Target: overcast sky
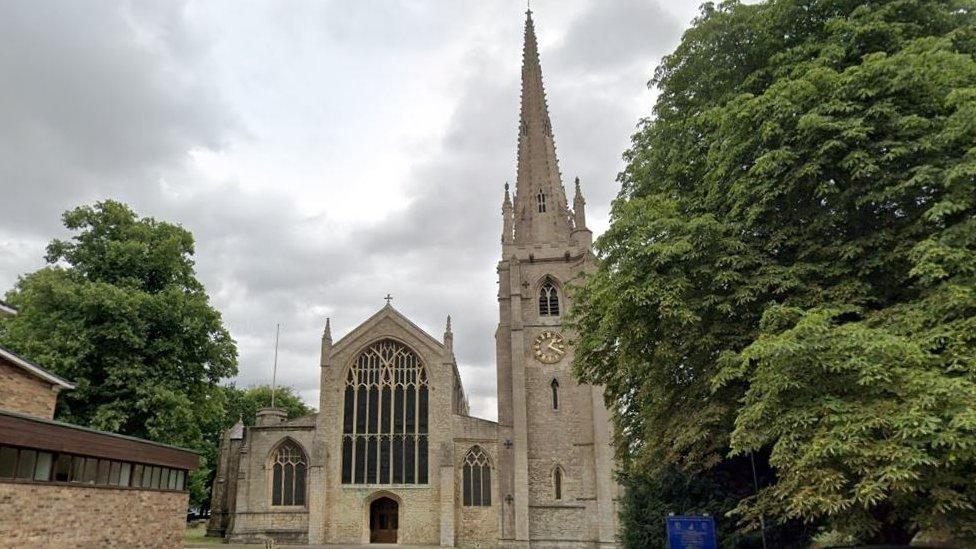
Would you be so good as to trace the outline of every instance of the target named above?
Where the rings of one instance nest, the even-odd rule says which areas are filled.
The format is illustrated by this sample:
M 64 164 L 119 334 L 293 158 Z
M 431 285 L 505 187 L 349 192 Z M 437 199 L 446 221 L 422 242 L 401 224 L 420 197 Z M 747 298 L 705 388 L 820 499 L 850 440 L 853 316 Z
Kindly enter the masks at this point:
M 494 327 L 498 319 L 495 268 L 500 252 L 500 207 L 504 182 L 514 180 L 520 69 L 525 3 L 519 0 L 421 0 L 114 2 L 0 1 L 0 295 L 13 286 L 18 276 L 41 267 L 47 241 L 64 235 L 59 216 L 67 209 L 111 197 L 130 204 L 138 213 L 181 224 L 195 234 L 197 271 L 239 348 L 239 386 L 270 382 L 276 322 L 282 325 L 278 380 L 295 387 L 311 405 L 318 405 L 318 342 L 326 316 L 331 318 L 336 340 L 380 308 L 388 291 L 395 307 L 439 339 L 447 314 L 453 317 L 456 354 L 474 415 L 495 419 Z M 591 229 L 603 230 L 622 157 L 638 119 L 649 115 L 655 94 L 646 84 L 662 55 L 672 50 L 697 10 L 697 0 L 535 0 L 532 4 L 560 163 L 566 182 L 581 176 Z

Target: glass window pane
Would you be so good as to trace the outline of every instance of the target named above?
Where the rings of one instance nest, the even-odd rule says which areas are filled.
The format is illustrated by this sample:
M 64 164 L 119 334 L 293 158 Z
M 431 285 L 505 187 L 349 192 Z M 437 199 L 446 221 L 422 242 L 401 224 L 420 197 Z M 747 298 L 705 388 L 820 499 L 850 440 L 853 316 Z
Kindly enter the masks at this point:
M 152 475 L 151 488 L 156 489 L 160 488 L 160 480 L 162 468 L 158 467 L 153 467 L 152 471 Z
M 38 452 L 37 457 L 34 474 L 34 480 L 39 481 L 49 481 L 51 477 L 53 461 L 53 454 L 46 452 Z
M 390 480 L 390 461 L 391 457 L 390 446 L 391 436 L 382 436 L 380 439 L 379 474 L 379 484 L 389 484 Z
M 481 489 L 481 466 L 474 466 L 472 469 L 472 505 L 477 506 L 482 506 Z
M 405 426 L 407 434 L 411 434 L 416 432 L 416 394 L 414 386 L 406 387 L 406 426 Z
M 463 506 L 471 506 L 472 504 L 471 492 L 472 492 L 471 486 L 472 478 L 472 466 L 466 463 L 463 468 L 462 482 L 463 486 Z
M 82 478 L 82 482 L 91 484 L 95 483 L 97 476 L 98 459 L 93 458 L 85 458 L 84 469 Z
M 398 385 L 394 390 L 394 410 L 393 414 L 394 420 L 394 426 L 393 433 L 402 433 L 404 424 L 403 418 L 404 398 L 403 394 L 404 388 Z
M 377 437 L 373 436 L 368 437 L 367 452 L 367 472 L 366 483 L 376 483 L 377 473 L 377 463 L 378 455 Z
M 294 505 L 294 465 L 290 463 L 286 463 L 283 467 L 283 488 L 282 505 Z
M 143 472 L 141 484 L 141 488 L 150 488 L 152 483 L 152 479 L 154 467 L 150 466 L 145 466 Z
M 162 489 L 167 489 L 169 484 L 169 478 L 170 470 L 167 468 L 162 468 L 159 487 Z
M 350 435 L 353 431 L 354 409 L 354 403 L 355 397 L 353 389 L 351 386 L 347 386 L 345 390 L 344 401 L 344 409 L 343 432 Z
M 71 471 L 70 482 L 83 482 L 85 458 L 77 456 L 72 456 Z
M 65 454 L 59 454 L 56 461 L 53 479 L 58 482 L 67 482 L 70 478 L 72 456 Z
M 420 484 L 427 484 L 428 480 L 427 445 L 427 436 L 423 435 L 418 436 L 417 449 L 418 463 L 417 482 Z
M 352 482 L 352 437 L 344 436 L 342 444 L 342 473 L 341 483 L 348 484 Z
M 355 469 L 354 473 L 355 483 L 360 484 L 365 483 L 365 460 L 366 456 L 365 439 L 364 437 L 356 437 L 355 448 Z
M 15 478 L 22 479 L 33 479 L 34 467 L 37 453 L 33 450 L 28 450 L 20 449 Z
M 295 490 L 294 505 L 305 505 L 306 467 L 304 463 L 296 465 L 295 470 Z
M 368 411 L 369 415 L 367 428 L 367 432 L 372 434 L 377 432 L 378 426 L 379 400 L 379 391 L 378 387 L 374 386 L 369 389 Z
M 282 505 L 282 500 L 283 466 L 279 463 L 275 463 L 273 466 L 272 499 L 272 505 Z
M 181 470 L 179 474 L 179 476 L 177 484 L 177 489 L 180 490 L 185 490 L 186 471 Z
M 174 470 L 170 470 L 168 485 L 168 489 L 173 490 L 177 490 L 178 475 L 178 471 Z
M 390 433 L 391 426 L 390 422 L 391 410 L 391 390 L 389 386 L 382 388 L 380 420 L 381 426 L 380 432 L 384 434 Z
M 119 486 L 129 486 L 131 469 L 132 464 L 123 462 L 121 465 L 119 482 Z
M 426 434 L 428 429 L 428 391 L 427 387 L 421 387 L 418 389 L 419 397 L 418 428 L 418 432 L 421 434 Z
M 99 460 L 96 479 L 96 483 L 100 485 L 107 485 L 109 482 L 111 463 L 109 460 Z
M 403 482 L 403 435 L 397 435 L 393 437 L 392 449 L 393 447 L 393 478 L 392 482 L 395 484 L 399 484 Z
M 482 493 L 483 505 L 487 506 L 491 506 L 491 475 L 489 466 L 485 465 L 482 469 Z
M 357 390 L 357 401 L 356 424 L 356 433 L 365 433 L 366 429 L 366 409 L 368 397 L 368 392 L 365 386 L 360 386 Z
M 121 467 L 121 463 L 114 460 L 111 464 L 108 485 L 118 486 L 120 477 Z
M 18 450 L 8 447 L 0 447 L 0 478 L 10 478 L 14 476 Z
M 135 487 L 141 487 L 143 476 L 144 466 L 140 464 L 135 464 L 133 468 L 132 478 L 130 486 Z
M 411 484 L 415 483 L 415 436 L 406 436 L 404 443 L 404 478 L 403 482 L 407 484 Z

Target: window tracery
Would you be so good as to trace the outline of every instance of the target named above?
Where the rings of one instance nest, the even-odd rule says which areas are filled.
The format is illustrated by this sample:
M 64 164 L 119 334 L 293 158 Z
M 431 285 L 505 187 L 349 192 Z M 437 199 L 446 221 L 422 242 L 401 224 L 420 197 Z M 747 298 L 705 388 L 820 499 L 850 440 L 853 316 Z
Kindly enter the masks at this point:
M 298 444 L 290 440 L 286 440 L 276 449 L 272 459 L 272 506 L 290 506 L 305 505 L 306 482 L 307 472 L 307 459 L 305 453 Z
M 551 280 L 547 280 L 540 288 L 539 301 L 539 312 L 540 316 L 558 316 L 560 312 L 558 293 L 555 285 Z
M 476 445 L 470 449 L 465 458 L 463 466 L 462 481 L 463 485 L 462 490 L 464 506 L 491 506 L 491 469 L 488 455 L 481 447 Z
M 343 484 L 428 484 L 428 413 L 429 401 L 427 372 L 420 357 L 406 346 L 396 341 L 387 339 L 375 343 L 362 352 L 348 371 L 344 396 L 341 480 Z

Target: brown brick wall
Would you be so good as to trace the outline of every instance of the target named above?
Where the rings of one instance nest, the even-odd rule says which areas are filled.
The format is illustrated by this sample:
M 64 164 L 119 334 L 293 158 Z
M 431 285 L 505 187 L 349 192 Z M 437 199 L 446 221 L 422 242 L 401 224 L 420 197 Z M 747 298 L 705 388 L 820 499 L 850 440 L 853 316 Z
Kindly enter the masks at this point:
M 7 410 L 52 420 L 58 392 L 53 390 L 51 385 L 26 372 L 21 368 L 10 363 L 4 359 L 0 357 L 0 409 Z
M 81 486 L 0 482 L 0 548 L 28 547 L 49 548 L 62 547 L 85 548 L 183 548 L 188 493 L 183 492 L 167 492 Z

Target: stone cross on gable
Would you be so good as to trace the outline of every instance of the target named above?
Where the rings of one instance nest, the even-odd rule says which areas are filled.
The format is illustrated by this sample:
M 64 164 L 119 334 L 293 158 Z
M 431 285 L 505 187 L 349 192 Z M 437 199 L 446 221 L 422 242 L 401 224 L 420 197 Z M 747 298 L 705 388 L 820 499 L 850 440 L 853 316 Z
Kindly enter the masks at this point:
M 386 304 L 389 306 L 390 305 L 393 298 L 393 296 L 392 295 L 388 293 L 384 298 L 386 300 Z

